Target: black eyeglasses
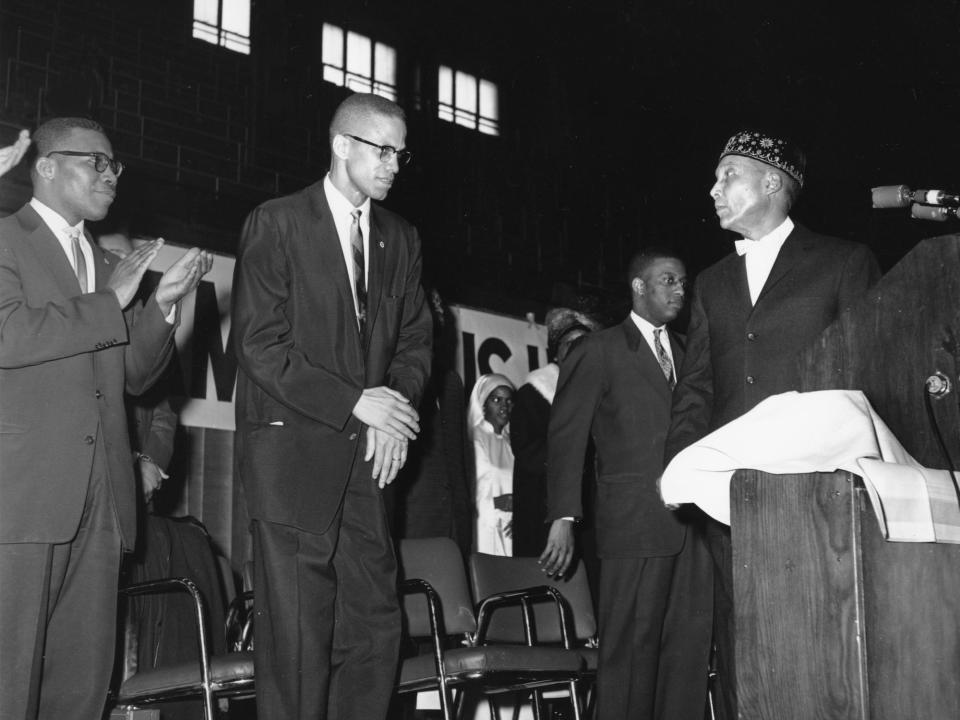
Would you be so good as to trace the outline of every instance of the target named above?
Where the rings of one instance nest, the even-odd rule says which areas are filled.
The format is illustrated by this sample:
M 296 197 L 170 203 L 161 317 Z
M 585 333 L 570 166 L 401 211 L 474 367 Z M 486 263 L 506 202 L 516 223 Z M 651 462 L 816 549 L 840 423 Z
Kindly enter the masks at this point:
M 360 137 L 346 133 L 345 136 L 378 149 L 380 151 L 379 158 L 382 163 L 389 163 L 395 156 L 400 167 L 404 166 L 408 164 L 413 156 L 410 150 L 398 150 L 394 147 L 389 145 L 380 145 Z
M 80 157 L 90 157 L 94 158 L 94 165 L 96 172 L 103 173 L 109 167 L 116 177 L 120 176 L 124 168 L 123 163 L 108 156 L 101 152 L 76 151 L 66 150 L 61 151 L 52 151 L 47 153 L 46 157 L 57 154 Z

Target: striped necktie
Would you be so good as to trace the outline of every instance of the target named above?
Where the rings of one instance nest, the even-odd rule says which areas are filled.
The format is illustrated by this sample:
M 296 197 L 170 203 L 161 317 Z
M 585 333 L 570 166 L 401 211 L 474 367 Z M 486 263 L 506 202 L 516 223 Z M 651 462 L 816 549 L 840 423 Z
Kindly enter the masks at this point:
M 662 328 L 658 328 L 654 330 L 654 343 L 658 361 L 662 370 L 668 385 L 671 390 L 675 388 L 675 383 L 673 365 L 662 344 L 660 338 Z
M 84 254 L 80 243 L 82 232 L 77 228 L 68 228 L 67 232 L 71 240 L 72 251 L 76 273 L 80 287 L 82 293 L 87 293 L 89 289 L 87 269 Z
M 365 341 L 365 330 L 367 314 L 367 294 L 365 278 L 365 262 L 363 238 L 360 222 L 361 210 L 356 208 L 351 214 L 353 219 L 350 228 L 350 242 L 352 251 L 355 289 L 357 301 L 357 317 L 361 340 Z

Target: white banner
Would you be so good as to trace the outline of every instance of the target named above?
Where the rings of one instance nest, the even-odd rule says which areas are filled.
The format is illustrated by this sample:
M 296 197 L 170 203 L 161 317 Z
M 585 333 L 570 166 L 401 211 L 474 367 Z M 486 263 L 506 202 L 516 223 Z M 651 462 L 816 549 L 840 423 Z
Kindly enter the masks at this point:
M 173 384 L 183 396 L 176 404 L 180 409 L 180 424 L 187 426 L 235 430 L 234 397 L 237 367 L 230 340 L 230 303 L 235 257 L 216 253 L 212 268 L 196 291 L 182 301 L 179 327 L 176 333 L 178 355 Z M 546 364 L 546 328 L 528 319 L 520 319 L 471 308 L 451 306 L 458 330 L 457 365 L 468 392 L 479 375 L 492 372 L 503 374 L 519 386 L 530 371 Z M 151 267 L 157 273 L 162 273 L 186 251 L 185 247 L 169 244 L 164 246 Z

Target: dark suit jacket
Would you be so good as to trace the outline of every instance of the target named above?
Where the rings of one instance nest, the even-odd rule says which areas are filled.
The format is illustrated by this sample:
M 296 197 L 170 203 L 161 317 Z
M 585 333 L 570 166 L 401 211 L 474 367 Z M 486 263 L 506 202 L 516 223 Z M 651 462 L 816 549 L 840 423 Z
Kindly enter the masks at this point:
M 547 509 L 547 439 L 551 404 L 532 384 L 522 384 L 516 392 L 510 417 L 510 441 L 514 456 L 513 485 L 513 553 L 518 556 L 533 556 L 541 554 L 546 544 L 549 526 L 545 523 Z
M 71 540 L 79 527 L 99 433 L 105 453 L 105 462 L 125 548 L 133 547 L 136 516 L 135 486 L 124 404 L 124 390 L 137 395 L 151 385 L 171 356 L 175 325 L 166 323 L 153 296 L 135 321 L 126 319 L 113 293 L 105 287 L 117 259 L 92 243 L 96 292 L 82 294 L 68 259 L 55 236 L 28 204 L 13 215 L 0 220 L 0 542 L 62 543 Z
M 755 305 L 751 305 L 744 258 L 732 253 L 712 266 L 697 279 L 687 337 L 686 353 L 674 394 L 672 422 L 666 448 L 667 459 L 715 429 L 745 413 L 770 395 L 799 389 L 798 353 L 811 344 L 834 319 L 880 277 L 873 253 L 864 245 L 821 236 L 797 224 L 783 245 Z
M 389 385 L 417 404 L 429 372 L 432 336 L 432 323 L 420 284 L 421 268 L 420 241 L 415 228 L 395 214 L 373 203 L 370 218 L 367 339 L 366 353 L 361 343 L 345 261 L 321 181 L 293 195 L 271 200 L 255 209 L 245 223 L 238 251 L 233 290 L 233 340 L 239 368 L 236 407 L 236 468 L 242 481 L 251 518 L 292 526 L 311 532 L 324 532 L 334 517 L 356 457 L 362 459 L 366 428 L 351 413 L 364 388 Z
M 675 515 L 662 504 L 656 484 L 663 468 L 663 446 L 670 415 L 671 393 L 658 362 L 630 316 L 620 325 L 586 336 L 563 361 L 551 415 L 548 445 L 548 521 L 567 516 L 582 517 L 581 487 L 584 459 L 590 435 L 595 442 L 597 471 L 596 524 L 598 555 L 602 558 L 638 558 L 676 555 L 682 548 L 686 531 Z M 671 346 L 676 365 L 682 361 L 683 350 L 676 336 L 670 334 Z

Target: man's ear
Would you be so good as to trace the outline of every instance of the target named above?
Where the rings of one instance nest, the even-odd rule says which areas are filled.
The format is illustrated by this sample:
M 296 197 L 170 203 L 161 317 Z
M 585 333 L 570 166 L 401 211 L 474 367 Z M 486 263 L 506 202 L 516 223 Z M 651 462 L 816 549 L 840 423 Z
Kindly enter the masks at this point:
M 349 139 L 343 135 L 337 134 L 334 138 L 332 144 L 332 151 L 339 159 L 346 159 L 348 153 Z
M 643 280 L 639 277 L 634 277 L 631 282 L 631 289 L 634 294 L 641 296 L 644 294 L 645 288 L 645 284 Z
M 784 186 L 782 177 L 777 171 L 767 171 L 765 178 L 765 187 L 768 194 L 775 194 L 781 191 Z
M 53 179 L 56 173 L 56 163 L 52 158 L 46 157 L 39 157 L 35 162 L 35 168 L 38 175 L 41 178 L 48 181 Z

